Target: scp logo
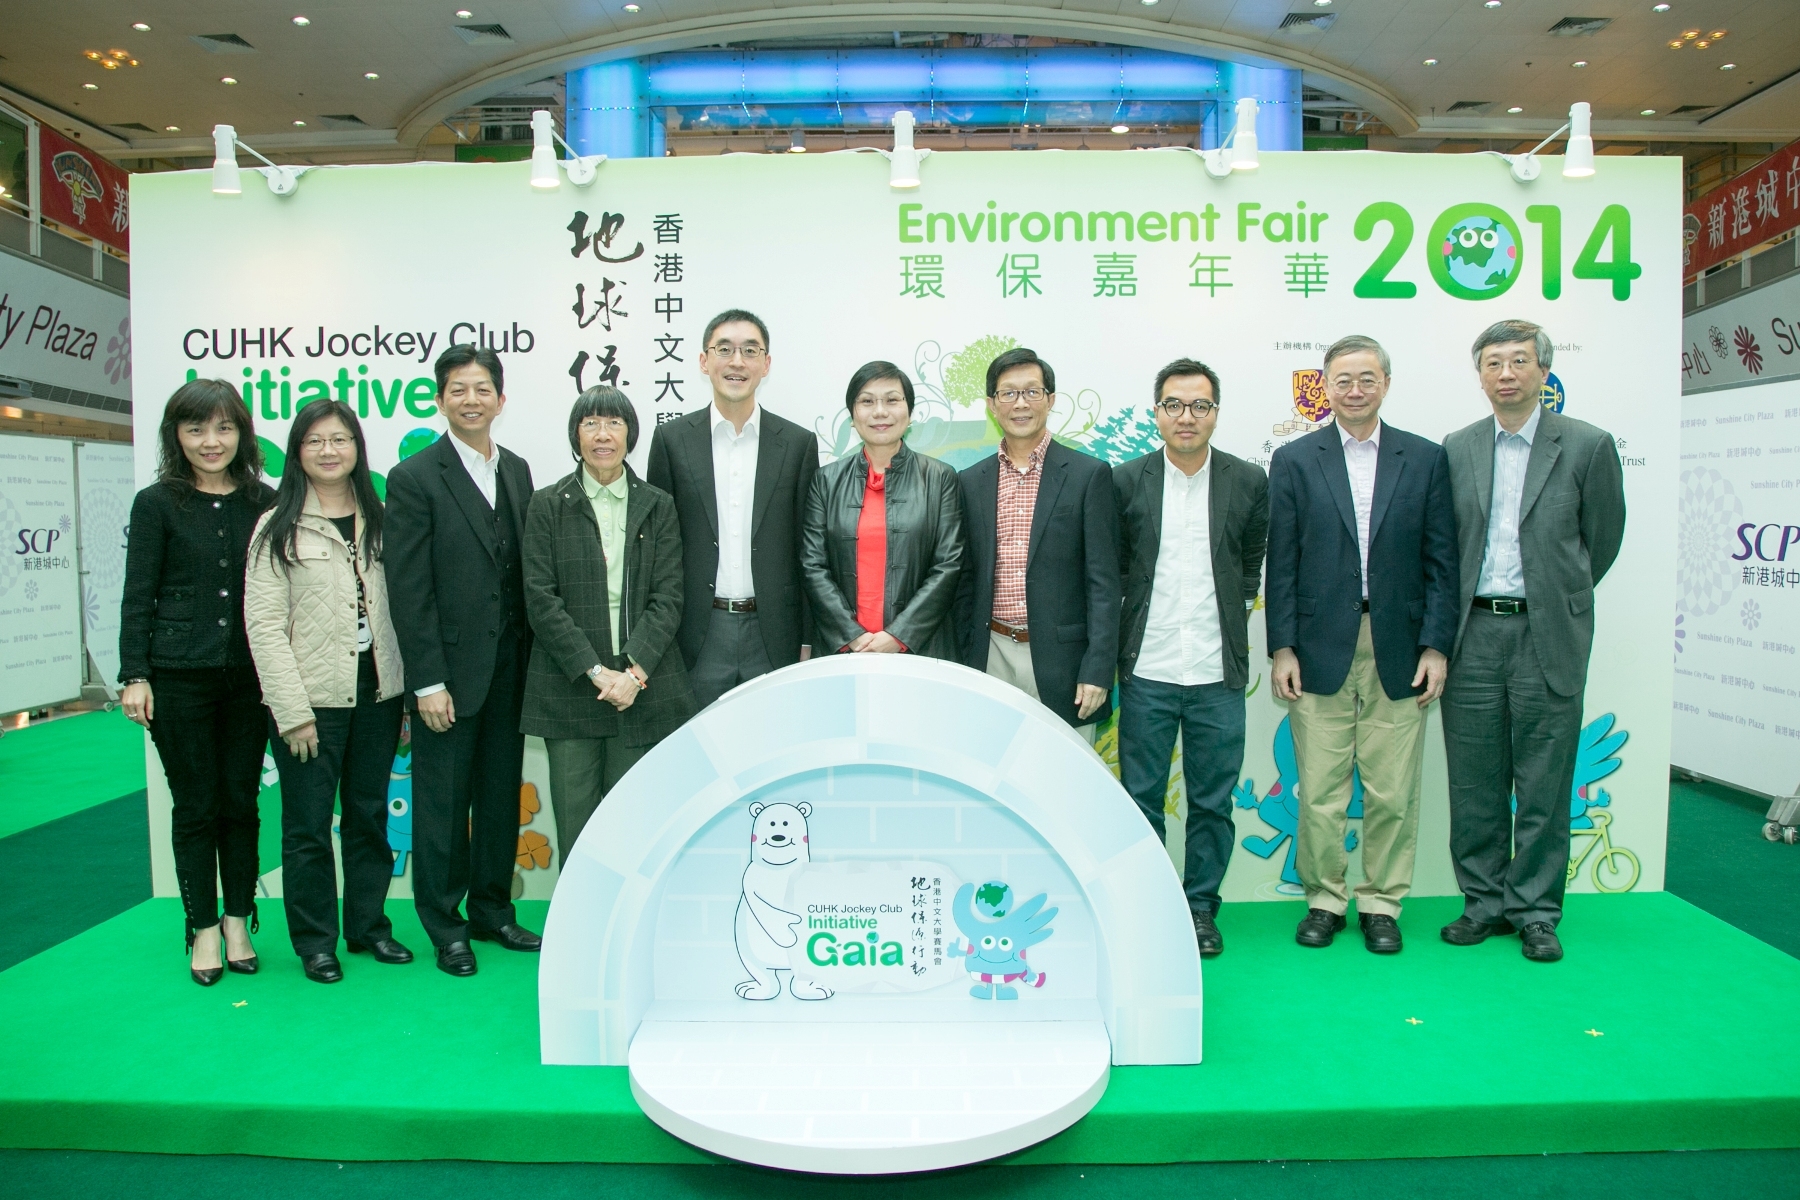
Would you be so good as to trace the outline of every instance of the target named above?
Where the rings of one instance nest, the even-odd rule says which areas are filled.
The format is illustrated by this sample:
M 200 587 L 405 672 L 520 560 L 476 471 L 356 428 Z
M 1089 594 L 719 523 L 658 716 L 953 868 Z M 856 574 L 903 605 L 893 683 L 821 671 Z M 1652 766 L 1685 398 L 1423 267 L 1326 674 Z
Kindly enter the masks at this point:
M 1800 544 L 1800 526 L 1771 523 L 1759 525 L 1753 521 L 1739 525 L 1735 535 L 1741 550 L 1731 556 L 1734 561 L 1745 561 L 1753 557 L 1764 562 L 1785 562 L 1789 548 Z
M 15 550 L 15 555 L 40 554 L 53 553 L 54 543 L 61 535 L 62 531 L 56 528 L 47 527 L 36 529 L 22 528 L 18 532 L 19 549 Z

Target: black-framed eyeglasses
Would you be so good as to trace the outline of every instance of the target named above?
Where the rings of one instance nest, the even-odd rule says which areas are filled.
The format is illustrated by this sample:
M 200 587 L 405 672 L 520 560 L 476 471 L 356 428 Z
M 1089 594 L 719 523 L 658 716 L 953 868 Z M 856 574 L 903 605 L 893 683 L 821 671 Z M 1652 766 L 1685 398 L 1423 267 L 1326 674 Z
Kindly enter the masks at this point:
M 737 346 L 722 341 L 707 348 L 709 353 L 722 360 L 728 361 L 735 356 L 741 355 L 746 362 L 755 362 L 767 354 L 766 347 L 754 344 Z
M 1185 402 L 1175 399 L 1164 399 L 1155 406 L 1164 414 L 1172 419 L 1179 419 L 1184 409 L 1191 410 L 1196 419 L 1204 419 L 1217 411 L 1220 406 L 1218 402 L 1207 400 L 1197 400 Z
M 1039 403 L 1052 394 L 1044 388 L 1035 387 L 1024 390 L 1012 390 L 1000 391 L 996 393 L 996 399 L 1005 403 L 1015 403 L 1022 399 L 1033 404 Z

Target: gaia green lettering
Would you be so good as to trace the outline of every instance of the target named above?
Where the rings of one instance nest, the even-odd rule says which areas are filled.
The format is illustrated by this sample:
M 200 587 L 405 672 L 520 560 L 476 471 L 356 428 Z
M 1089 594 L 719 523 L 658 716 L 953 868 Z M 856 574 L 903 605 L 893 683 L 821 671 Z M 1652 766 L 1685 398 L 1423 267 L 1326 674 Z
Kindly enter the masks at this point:
M 903 949 L 897 941 L 880 942 L 874 930 L 867 934 L 868 941 L 847 940 L 840 944 L 835 935 L 825 930 L 812 934 L 807 943 L 807 954 L 809 961 L 818 966 L 834 965 L 855 966 L 902 965 L 904 961 Z

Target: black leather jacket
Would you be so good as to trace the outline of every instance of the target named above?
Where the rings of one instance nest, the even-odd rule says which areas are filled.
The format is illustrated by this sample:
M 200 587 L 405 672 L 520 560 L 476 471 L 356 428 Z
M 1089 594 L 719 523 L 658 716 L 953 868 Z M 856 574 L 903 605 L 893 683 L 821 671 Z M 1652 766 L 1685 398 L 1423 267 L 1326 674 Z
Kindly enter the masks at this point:
M 960 489 L 956 472 L 946 464 L 911 451 L 903 443 L 890 465 L 886 484 L 887 566 L 885 586 L 885 629 L 912 652 L 938 658 L 957 659 L 955 633 L 950 615 L 956 592 L 965 539 Z M 855 618 L 857 530 L 867 478 L 867 459 L 859 452 L 820 469 L 813 481 L 807 503 L 801 551 L 801 573 L 811 603 L 820 653 L 835 652 L 865 632 Z

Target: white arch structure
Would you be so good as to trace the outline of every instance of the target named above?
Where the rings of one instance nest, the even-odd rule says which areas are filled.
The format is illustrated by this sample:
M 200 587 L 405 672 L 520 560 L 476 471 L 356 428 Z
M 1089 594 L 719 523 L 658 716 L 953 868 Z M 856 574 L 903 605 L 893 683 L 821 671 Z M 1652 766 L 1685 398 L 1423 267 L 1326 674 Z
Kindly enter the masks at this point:
M 1080 1119 L 1104 1091 L 1108 1064 L 1189 1064 L 1201 1061 L 1201 967 L 1184 896 L 1164 848 L 1107 768 L 1062 721 L 1015 689 L 964 667 L 907 655 L 845 655 L 786 668 L 735 689 L 647 754 L 600 806 L 564 863 L 545 929 L 539 984 L 541 1055 L 545 1064 L 630 1064 L 635 1095 L 652 1118 L 686 1140 L 731 1157 L 792 1169 L 855 1172 L 938 1169 L 1020 1149 Z M 970 1047 L 992 1043 L 997 1029 L 1026 1049 L 1002 1061 L 1061 1059 L 1061 1065 L 1031 1085 L 1044 1104 L 983 1122 L 948 1113 L 942 1130 L 914 1119 L 911 1135 L 876 1126 L 817 1133 L 811 1123 L 770 1131 L 700 1101 L 668 1071 L 769 1036 L 768 1011 L 745 1012 L 759 1023 L 658 1019 L 653 950 L 666 873 L 709 822 L 750 793 L 804 773 L 855 765 L 888 766 L 952 779 L 1003 806 L 1041 838 L 1073 877 L 1093 916 L 1098 987 L 1093 1021 L 1033 1024 L 1025 1004 L 1005 1024 L 933 1025 L 927 1039 L 935 1052 L 967 1033 Z M 857 1045 L 885 1040 L 895 1054 L 890 1064 L 939 1096 L 947 1079 L 969 1078 L 974 1057 L 940 1056 L 944 1077 L 927 1079 L 901 1025 L 885 1021 L 882 1035 L 858 1033 Z M 843 1023 L 810 1019 L 820 1006 L 782 1036 L 842 1038 Z M 820 1096 L 824 1112 L 841 1115 L 845 1104 L 839 1080 L 835 1097 Z M 1008 1105 L 983 1095 L 986 1112 Z

